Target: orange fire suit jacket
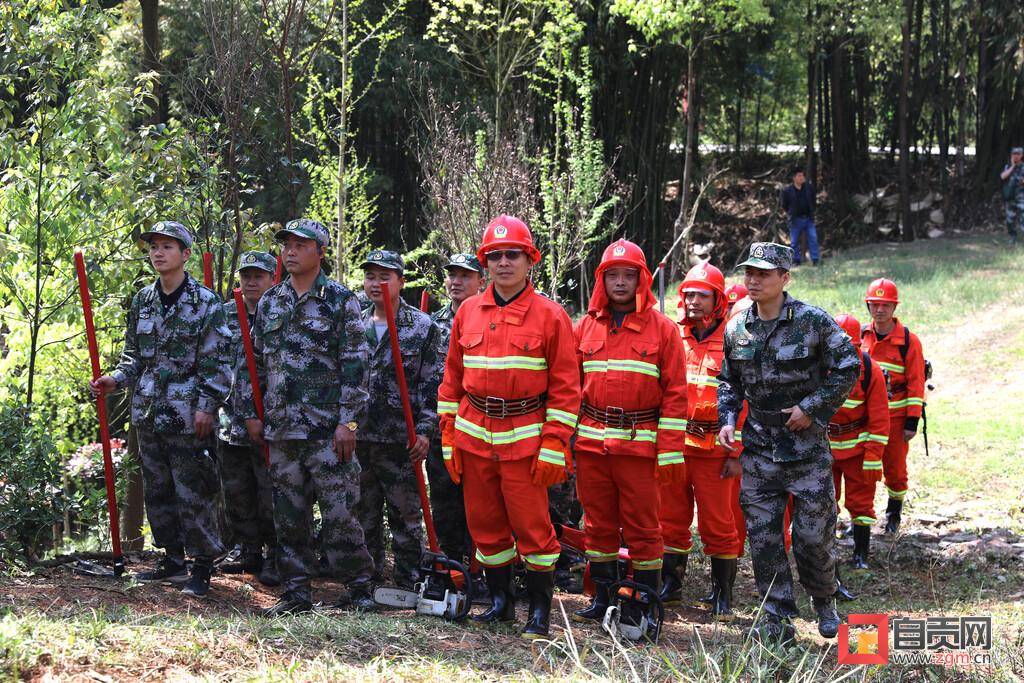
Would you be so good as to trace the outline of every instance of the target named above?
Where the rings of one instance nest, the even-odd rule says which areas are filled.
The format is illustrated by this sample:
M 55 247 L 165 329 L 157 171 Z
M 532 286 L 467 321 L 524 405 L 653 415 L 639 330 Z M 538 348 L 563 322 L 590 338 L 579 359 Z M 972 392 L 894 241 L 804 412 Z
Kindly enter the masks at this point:
M 627 313 L 620 327 L 616 327 L 606 307 L 591 311 L 578 322 L 575 329 L 578 361 L 583 374 L 583 401 L 600 410 L 619 409 L 629 412 L 659 408 L 659 420 L 635 424 L 635 429 L 610 427 L 581 413 L 577 431 L 576 449 L 593 452 L 653 458 L 657 455 L 661 463 L 682 462 L 687 413 L 685 371 L 682 345 L 674 322 L 653 308 L 652 299 L 642 311 Z
M 867 354 L 862 353 L 860 377 L 843 405 L 829 423 L 829 440 L 834 459 L 843 460 L 864 454 L 864 470 L 882 470 L 882 453 L 888 441 L 890 421 L 885 377 L 879 364 Z M 870 363 L 870 378 L 866 392 L 863 387 L 867 366 L 864 361 Z
M 726 321 L 722 320 L 712 332 L 701 341 L 694 336 L 692 327 L 679 324 L 685 355 L 687 382 L 688 429 L 686 434 L 684 456 L 689 457 L 739 457 L 741 452 L 742 426 L 746 416 L 746 404 L 738 417 L 736 428 L 737 448 L 731 452 L 720 445 L 717 438 L 719 429 L 717 403 L 718 375 L 720 371 L 724 352 L 724 336 Z
M 884 339 L 878 340 L 872 325 L 865 326 L 862 332 L 862 350 L 866 351 L 879 365 L 889 373 L 892 396 L 888 401 L 890 419 L 909 417 L 920 418 L 924 404 L 925 366 L 921 342 L 916 335 L 910 332 L 896 319 L 894 328 Z M 906 355 L 905 360 L 900 348 L 906 345 Z M 906 341 L 909 334 L 909 345 Z
M 492 284 L 481 294 L 464 301 L 454 318 L 443 380 L 439 390 L 438 414 L 455 416 L 455 447 L 463 452 L 500 460 L 513 460 L 536 456 L 540 449 L 542 436 L 552 435 L 567 445 L 576 425 L 580 402 L 580 376 L 576 358 L 571 321 L 561 306 L 535 292 L 531 282 L 526 289 L 503 308 L 495 303 Z M 523 415 L 500 417 L 488 416 L 470 404 L 467 394 L 512 402 L 546 395 L 546 404 L 537 410 Z

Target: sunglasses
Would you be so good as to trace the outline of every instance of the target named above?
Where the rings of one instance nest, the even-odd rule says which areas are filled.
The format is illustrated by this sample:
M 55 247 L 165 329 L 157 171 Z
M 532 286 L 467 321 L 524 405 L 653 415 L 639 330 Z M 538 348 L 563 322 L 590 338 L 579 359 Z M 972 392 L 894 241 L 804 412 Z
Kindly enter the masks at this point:
M 506 258 L 510 262 L 515 261 L 521 257 L 524 252 L 521 250 L 499 250 L 486 253 L 486 260 L 489 262 L 497 262 L 501 261 L 502 257 Z

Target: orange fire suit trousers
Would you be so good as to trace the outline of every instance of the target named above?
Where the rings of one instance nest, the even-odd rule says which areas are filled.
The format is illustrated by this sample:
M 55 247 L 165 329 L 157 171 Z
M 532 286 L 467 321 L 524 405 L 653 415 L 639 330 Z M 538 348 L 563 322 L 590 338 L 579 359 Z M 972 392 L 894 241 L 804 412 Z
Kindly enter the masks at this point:
M 889 438 L 882 456 L 884 479 L 889 498 L 896 499 L 903 499 L 908 489 L 907 457 L 909 449 L 909 443 L 904 440 L 903 434 L 905 417 L 898 417 L 890 420 L 890 427 Z
M 842 483 L 845 478 L 846 485 L 845 498 L 843 502 L 854 524 L 871 526 L 876 521 L 874 507 L 874 501 L 875 485 L 863 480 L 863 454 L 833 461 L 832 468 L 837 502 L 842 494 Z
M 534 461 L 531 457 L 500 461 L 464 452 L 462 481 L 468 528 L 477 548 L 476 557 L 484 567 L 496 567 L 508 564 L 516 559 L 517 551 L 523 558 L 528 568 L 535 571 L 551 571 L 561 552 L 550 518 L 547 489 L 532 483 L 531 466 Z
M 706 555 L 721 558 L 735 558 L 738 541 L 732 503 L 735 484 L 731 479 L 721 479 L 720 474 L 725 456 L 712 457 L 687 457 L 686 462 L 686 480 L 680 485 L 662 485 L 661 520 L 666 549 L 670 553 L 684 553 L 693 548 L 690 527 L 693 519 L 694 501 L 697 508 L 697 524 Z
M 617 559 L 620 543 L 620 530 L 628 547 L 632 566 L 637 569 L 651 569 L 661 566 L 664 549 L 659 519 L 660 487 L 655 477 L 656 460 L 648 457 L 606 454 L 587 451 L 577 451 L 577 495 L 585 511 L 586 555 L 593 562 L 611 561 Z

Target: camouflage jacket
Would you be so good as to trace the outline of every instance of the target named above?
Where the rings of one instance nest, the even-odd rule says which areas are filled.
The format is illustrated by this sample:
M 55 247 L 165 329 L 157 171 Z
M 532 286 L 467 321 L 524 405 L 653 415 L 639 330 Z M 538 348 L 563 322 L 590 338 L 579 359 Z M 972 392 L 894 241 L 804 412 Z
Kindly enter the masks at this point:
M 437 426 L 437 392 L 443 375 L 446 353 L 442 330 L 432 322 L 429 316 L 402 300 L 396 314 L 396 321 L 404 371 L 417 433 L 431 438 Z M 363 310 L 362 320 L 370 350 L 370 422 L 359 429 L 359 439 L 379 443 L 407 443 L 407 430 L 388 335 L 378 341 L 375 327 L 372 322 L 373 306 Z
M 442 308 L 431 315 L 430 318 L 440 330 L 443 342 L 443 355 L 446 356 L 452 327 L 455 315 L 455 313 L 450 302 Z
M 310 290 L 301 296 L 296 295 L 289 278 L 269 289 L 260 300 L 252 327 L 254 352 L 264 400 L 264 437 L 270 440 L 306 439 L 332 439 L 338 425 L 353 421 L 362 424 L 366 415 L 367 397 L 366 386 L 368 349 L 355 296 L 350 290 L 321 272 Z M 239 393 L 236 407 L 245 418 L 256 418 L 248 372 L 239 374 L 236 383 Z
M 756 304 L 729 320 L 725 333 L 724 352 L 717 393 L 720 425 L 735 425 L 744 401 L 748 401 L 750 408 L 743 430 L 744 453 L 755 452 L 771 456 L 774 461 L 801 460 L 829 450 L 827 424 L 846 399 L 859 376 L 860 360 L 848 337 L 827 312 L 794 299 L 787 293 L 779 317 L 773 321 L 762 321 L 757 317 Z M 792 432 L 783 425 L 766 425 L 755 416 L 757 411 L 775 413 L 797 404 L 813 421 L 807 430 Z
M 165 314 L 158 290 L 159 279 L 139 291 L 132 301 L 121 359 L 112 376 L 120 389 L 132 383 L 135 388 L 132 403 L 132 423 L 141 428 L 161 433 L 194 434 L 194 412 L 199 411 L 214 414 L 228 395 L 230 383 L 231 346 L 223 308 L 218 296 L 186 274 L 185 289 L 178 300 Z
M 245 425 L 244 406 L 239 406 L 239 393 L 238 378 L 248 378 L 248 367 L 241 335 L 239 319 L 235 301 L 231 300 L 223 305 L 232 344 L 232 390 L 228 399 L 221 408 L 219 415 L 219 425 L 218 438 L 233 445 L 252 446 Z M 255 315 L 249 314 L 250 326 Z

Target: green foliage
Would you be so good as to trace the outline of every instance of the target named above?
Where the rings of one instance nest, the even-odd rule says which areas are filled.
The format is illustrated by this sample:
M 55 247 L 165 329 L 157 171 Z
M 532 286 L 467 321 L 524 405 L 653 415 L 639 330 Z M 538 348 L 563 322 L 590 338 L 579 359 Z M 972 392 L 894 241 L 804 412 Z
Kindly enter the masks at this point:
M 698 26 L 702 32 L 698 37 L 702 40 L 708 37 L 703 31 L 720 32 L 741 30 L 750 25 L 768 23 L 771 18 L 767 8 L 762 0 L 614 0 L 611 7 L 611 13 L 621 15 L 650 41 L 664 40 L 691 43 L 694 35 L 691 31 Z

